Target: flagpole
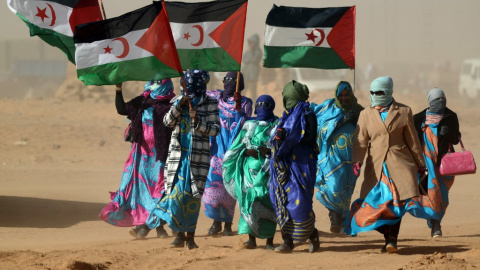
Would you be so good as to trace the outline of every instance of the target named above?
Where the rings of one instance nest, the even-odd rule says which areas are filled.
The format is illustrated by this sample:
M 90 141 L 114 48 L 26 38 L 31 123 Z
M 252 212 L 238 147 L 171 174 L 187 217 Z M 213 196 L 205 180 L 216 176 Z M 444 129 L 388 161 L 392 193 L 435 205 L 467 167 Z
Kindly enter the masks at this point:
M 240 78 L 241 74 L 240 76 L 240 71 L 237 72 L 236 89 L 236 93 L 239 93 L 239 86 Z M 239 101 L 235 101 L 235 109 L 236 111 L 240 111 L 241 109 L 241 100 Z
M 189 99 L 189 95 L 186 85 L 183 71 L 181 74 L 181 80 L 180 78 L 181 86 L 183 87 L 185 94 L 185 98 L 187 99 L 189 106 L 190 111 L 193 110 L 193 109 L 190 98 Z
M 104 5 L 103 7 L 103 2 L 102 0 L 98 0 L 102 15 L 104 21 L 105 20 L 107 19 L 105 12 Z

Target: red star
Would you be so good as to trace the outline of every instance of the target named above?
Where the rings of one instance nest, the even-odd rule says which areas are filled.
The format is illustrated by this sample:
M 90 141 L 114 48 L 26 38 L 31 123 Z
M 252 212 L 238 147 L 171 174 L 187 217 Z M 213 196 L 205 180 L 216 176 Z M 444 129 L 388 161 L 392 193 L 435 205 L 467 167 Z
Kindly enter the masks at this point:
M 306 33 L 305 33 L 308 38 L 306 39 L 309 40 L 310 40 L 315 43 L 315 38 L 319 36 L 317 36 L 315 35 L 313 29 L 312 32 L 310 34 Z
M 106 48 L 102 48 L 106 51 L 103 53 L 107 54 L 105 53 L 110 53 L 111 55 L 112 48 L 110 48 L 107 44 L 107 47 Z
M 41 9 L 38 7 L 37 6 L 37 11 L 38 11 L 36 15 L 34 16 L 40 17 L 42 20 L 43 23 L 45 18 L 49 18 L 50 17 L 46 15 L 46 12 L 47 8 Z
M 188 31 L 186 34 L 185 32 L 183 39 L 186 39 L 188 42 L 188 40 L 190 36 Z

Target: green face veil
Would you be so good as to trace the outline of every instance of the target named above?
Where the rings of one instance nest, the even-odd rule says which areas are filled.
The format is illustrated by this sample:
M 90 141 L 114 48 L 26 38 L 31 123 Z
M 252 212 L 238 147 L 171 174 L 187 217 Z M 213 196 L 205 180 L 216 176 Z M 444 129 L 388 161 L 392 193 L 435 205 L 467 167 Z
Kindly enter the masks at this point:
M 299 102 L 304 102 L 308 100 L 309 96 L 309 90 L 307 86 L 303 84 L 293 80 L 288 83 L 285 86 L 282 93 L 283 99 L 284 109 L 289 110 L 293 107 Z

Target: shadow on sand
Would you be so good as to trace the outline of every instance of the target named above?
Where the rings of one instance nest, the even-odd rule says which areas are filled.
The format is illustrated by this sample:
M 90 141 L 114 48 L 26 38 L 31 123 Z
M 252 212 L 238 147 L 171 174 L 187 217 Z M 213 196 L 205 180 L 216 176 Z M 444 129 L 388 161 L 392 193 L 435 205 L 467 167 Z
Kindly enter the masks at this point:
M 100 212 L 106 204 L 98 203 L 93 203 L 73 201 L 67 201 L 26 197 L 0 196 L 0 213 L 2 213 L 2 217 L 0 220 L 0 227 L 18 227 L 41 228 L 65 228 L 70 227 L 82 221 L 98 221 Z

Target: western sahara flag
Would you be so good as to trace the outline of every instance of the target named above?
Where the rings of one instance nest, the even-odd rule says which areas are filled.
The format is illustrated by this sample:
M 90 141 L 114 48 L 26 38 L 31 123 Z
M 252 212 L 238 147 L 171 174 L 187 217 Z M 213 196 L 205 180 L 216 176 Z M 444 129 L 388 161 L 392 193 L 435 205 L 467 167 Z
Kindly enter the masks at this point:
M 30 29 L 30 35 L 39 37 L 52 46 L 57 47 L 65 53 L 70 62 L 75 63 L 75 46 L 73 40 L 73 34 L 75 26 L 85 23 L 102 20 L 98 0 L 51 0 L 47 1 L 39 0 L 34 1 L 30 0 L 7 0 L 8 7 L 27 24 Z
M 221 0 L 209 2 L 195 3 L 171 2 L 164 2 L 170 19 L 170 24 L 176 45 L 180 61 L 183 69 L 202 69 L 210 71 L 240 71 L 243 48 L 244 35 L 247 7 L 247 0 Z
M 277 6 L 275 4 L 267 16 L 265 34 L 264 57 L 264 67 L 300 67 L 326 69 L 336 69 L 355 68 L 355 6 L 351 7 L 317 8 L 308 8 Z
M 154 2 L 150 5 L 115 18 L 83 25 L 76 27 L 74 38 L 76 49 L 77 77 L 87 85 L 109 85 L 116 84 L 126 81 L 138 80 L 142 81 L 157 80 L 181 76 L 182 71 L 173 39 L 167 14 L 163 2 Z

